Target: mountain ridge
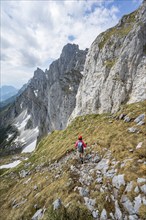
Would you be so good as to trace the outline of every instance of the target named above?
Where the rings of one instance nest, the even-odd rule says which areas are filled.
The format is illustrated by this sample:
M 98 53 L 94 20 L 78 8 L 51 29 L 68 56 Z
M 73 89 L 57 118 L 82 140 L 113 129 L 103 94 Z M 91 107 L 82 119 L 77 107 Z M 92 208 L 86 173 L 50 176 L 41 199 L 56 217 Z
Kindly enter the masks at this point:
M 18 89 L 13 86 L 8 85 L 4 85 L 0 87 L 0 102 L 2 102 L 13 96 L 17 94 L 18 90 Z

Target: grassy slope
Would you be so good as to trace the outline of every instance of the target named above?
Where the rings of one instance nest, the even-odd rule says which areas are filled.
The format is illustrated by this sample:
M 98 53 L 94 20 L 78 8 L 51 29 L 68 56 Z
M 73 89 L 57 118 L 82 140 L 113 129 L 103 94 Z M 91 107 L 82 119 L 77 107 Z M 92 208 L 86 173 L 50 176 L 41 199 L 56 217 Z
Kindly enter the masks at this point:
M 72 160 L 67 164 L 64 164 L 60 178 L 56 179 L 55 176 L 56 175 L 55 170 L 49 172 L 47 168 L 49 164 L 63 157 L 68 151 L 72 151 L 74 148 L 74 144 L 79 134 L 83 135 L 84 139 L 88 144 L 88 151 L 97 151 L 103 157 L 108 148 L 112 153 L 112 157 L 121 162 L 125 159 L 133 159 L 126 163 L 125 167 L 121 168 L 117 165 L 118 173 L 125 173 L 125 179 L 129 181 L 133 180 L 135 184 L 138 177 L 143 177 L 146 171 L 145 164 L 136 162 L 139 159 L 143 159 L 145 156 L 145 150 L 144 146 L 145 142 L 145 126 L 139 126 L 140 133 L 128 133 L 127 129 L 130 127 L 135 126 L 134 118 L 145 112 L 146 102 L 143 102 L 125 106 L 124 105 L 116 115 L 87 115 L 76 118 L 66 130 L 60 131 L 55 131 L 50 135 L 45 138 L 38 144 L 37 151 L 32 154 L 27 162 L 27 163 L 31 162 L 31 165 L 27 169 L 24 165 L 26 162 L 21 163 L 18 167 L 5 171 L 1 176 L 0 192 L 1 196 L 0 207 L 1 219 L 9 220 L 26 219 L 30 219 L 35 212 L 34 205 L 37 204 L 39 209 L 45 206 L 49 211 L 45 214 L 44 219 L 57 219 L 57 216 L 53 217 L 54 215 L 51 209 L 51 205 L 54 200 L 60 197 L 65 205 L 72 201 L 72 204 L 68 211 L 72 220 L 77 219 L 85 219 L 85 214 L 90 220 L 90 216 L 83 204 L 82 198 L 73 190 L 75 186 L 80 184 L 76 182 L 76 174 L 70 173 L 69 166 L 76 161 Z M 117 120 L 116 117 L 122 113 L 127 114 L 132 118 L 131 122 L 127 123 L 122 120 Z M 18 173 L 22 169 L 31 171 L 31 174 L 23 179 L 19 177 Z M 12 203 L 15 199 L 18 204 L 23 198 L 28 200 L 18 208 L 12 208 Z M 105 196 L 95 192 L 94 197 L 96 196 L 99 203 L 102 203 L 105 208 L 107 204 L 103 203 Z M 136 147 L 139 142 L 143 142 L 142 148 L 136 150 Z M 36 172 L 35 168 L 39 165 L 41 165 L 41 171 Z M 141 216 L 145 215 L 143 206 L 141 209 Z M 30 178 L 32 179 L 26 184 L 23 183 Z M 34 185 L 38 185 L 38 189 L 34 190 Z M 129 198 L 131 198 L 135 195 L 129 193 Z M 71 183 L 67 184 L 70 178 L 71 178 Z M 65 217 L 61 219 L 69 219 L 69 217 Z M 134 152 L 129 152 L 132 148 Z M 90 187 L 94 188 L 94 184 Z M 78 211 L 78 207 L 82 208 Z M 62 212 L 65 215 L 64 209 Z

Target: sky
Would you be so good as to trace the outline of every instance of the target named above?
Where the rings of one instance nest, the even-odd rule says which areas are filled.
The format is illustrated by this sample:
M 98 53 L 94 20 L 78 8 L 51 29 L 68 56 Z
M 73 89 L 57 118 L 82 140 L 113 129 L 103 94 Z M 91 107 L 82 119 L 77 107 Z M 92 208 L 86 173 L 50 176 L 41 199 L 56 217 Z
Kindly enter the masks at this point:
M 138 8 L 142 1 L 143 0 L 40 0 L 19 0 L 15 1 L 11 0 L 0 0 L 1 7 L 0 8 L 1 13 L 0 46 L 1 51 L 0 80 L 1 85 L 11 85 L 17 88 L 21 88 L 23 84 L 27 83 L 29 79 L 33 77 L 33 74 L 37 67 L 41 68 L 42 70 L 49 69 L 49 65 L 53 60 L 58 59 L 61 53 L 63 46 L 69 43 L 73 43 L 78 44 L 80 49 L 89 48 L 91 44 L 100 33 L 117 24 L 123 15 L 131 12 Z

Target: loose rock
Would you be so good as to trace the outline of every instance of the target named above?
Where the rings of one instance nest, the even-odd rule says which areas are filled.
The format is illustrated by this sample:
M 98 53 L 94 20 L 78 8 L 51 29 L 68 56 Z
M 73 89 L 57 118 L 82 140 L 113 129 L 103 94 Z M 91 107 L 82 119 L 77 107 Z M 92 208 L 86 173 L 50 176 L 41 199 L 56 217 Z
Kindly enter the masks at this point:
M 22 178 L 25 178 L 29 173 L 29 171 L 22 170 L 19 172 L 19 176 Z
M 143 142 L 139 142 L 137 146 L 136 145 L 136 149 L 138 149 L 142 147 Z
M 124 122 L 130 122 L 130 120 L 131 120 L 129 116 L 125 116 L 124 118 Z
M 146 180 L 145 178 L 138 178 L 137 181 L 137 183 L 143 183 L 144 182 L 145 184 Z
M 78 187 L 80 195 L 84 197 L 87 197 L 89 193 L 89 190 L 87 189 L 88 188 Z
M 92 213 L 93 218 L 97 219 L 99 214 L 100 213 L 96 210 L 95 212 L 95 209 Z
M 118 220 L 123 220 L 122 212 L 121 211 L 118 204 L 118 201 L 115 201 L 115 219 Z
M 107 220 L 107 213 L 105 209 L 103 209 L 103 211 L 101 213 L 100 220 Z
M 144 119 L 145 118 L 145 114 L 142 114 L 138 116 L 134 121 L 134 122 L 138 123 Z
M 138 129 L 134 127 L 130 127 L 132 128 L 128 128 L 128 130 L 130 133 L 134 133 L 138 131 Z
M 115 176 L 114 176 L 112 180 L 112 182 L 113 186 L 114 186 L 118 189 L 122 186 L 120 185 L 125 185 L 124 174 L 121 175 Z
M 32 220 L 38 220 L 42 218 L 43 216 L 43 209 L 41 209 L 37 210 L 37 211 L 31 219 Z
M 96 200 L 94 199 L 89 199 L 88 197 L 84 197 L 85 204 L 90 211 L 93 211 L 94 209 L 95 204 Z
M 140 186 L 141 191 L 146 195 L 146 184 L 142 185 L 144 186 Z
M 59 198 L 53 202 L 54 211 L 55 210 L 56 210 L 60 208 L 62 204 L 62 203 L 60 198 Z

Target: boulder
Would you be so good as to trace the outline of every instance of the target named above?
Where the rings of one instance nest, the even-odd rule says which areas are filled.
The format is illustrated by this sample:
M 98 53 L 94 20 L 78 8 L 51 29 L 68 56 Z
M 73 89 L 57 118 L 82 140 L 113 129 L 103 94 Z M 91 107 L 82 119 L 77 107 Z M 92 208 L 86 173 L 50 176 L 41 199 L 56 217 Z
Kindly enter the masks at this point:
M 95 202 L 96 204 L 96 199 L 91 199 L 87 197 L 84 197 L 85 204 L 88 209 L 92 212 L 94 210 Z
M 97 183 L 102 183 L 103 179 L 102 177 L 98 177 L 96 180 Z
M 138 216 L 136 215 L 129 215 L 129 220 L 139 220 Z
M 139 122 L 144 120 L 145 116 L 145 113 L 144 113 L 140 115 L 134 120 L 134 122 L 139 123 Z
M 100 216 L 100 220 L 107 220 L 107 213 L 105 209 L 103 209 Z
M 142 197 L 142 201 L 145 206 L 146 204 L 146 197 Z
M 131 191 L 133 186 L 133 182 L 131 180 L 131 182 L 127 184 L 125 191 L 126 192 L 130 192 Z
M 134 192 L 139 193 L 139 187 L 137 185 L 134 190 Z
M 112 180 L 112 185 L 116 187 L 118 189 L 123 185 L 125 185 L 124 174 L 120 174 L 122 175 L 114 176 Z
M 141 122 L 137 123 L 138 126 L 144 125 L 146 123 L 143 121 L 139 121 Z
M 34 190 L 38 190 L 38 186 L 36 185 L 34 185 Z
M 136 214 L 140 213 L 139 212 L 139 208 L 140 208 L 142 204 L 142 200 L 140 195 L 139 194 L 136 198 L 135 196 L 134 205 L 134 209 Z
M 121 120 L 125 117 L 125 114 L 121 114 L 119 117 L 120 121 Z
M 137 181 L 137 183 L 146 183 L 146 179 L 144 178 L 138 178 Z
M 106 159 L 104 158 L 97 164 L 96 169 L 99 170 L 100 170 L 104 175 L 109 167 L 108 162 L 109 164 L 109 159 Z
M 25 178 L 29 173 L 29 171 L 22 170 L 19 172 L 19 176 L 22 178 Z
M 61 199 L 60 198 L 56 199 L 53 203 L 53 207 L 55 211 L 56 210 L 60 208 L 62 204 Z
M 145 184 L 141 186 L 140 187 L 141 191 L 146 195 L 146 184 Z
M 122 212 L 121 212 L 117 199 L 115 202 L 115 215 L 114 215 L 116 220 L 123 220 Z
M 121 199 L 121 202 L 126 212 L 127 210 L 130 215 L 134 215 L 135 214 L 135 210 L 132 203 L 128 198 L 127 196 L 123 195 Z
M 128 116 L 125 116 L 124 118 L 124 122 L 130 122 L 131 120 L 132 119 Z
M 37 211 L 33 216 L 31 219 L 32 220 L 38 220 L 42 218 L 43 216 L 43 209 L 41 209 L 37 210 Z
M 142 147 L 143 142 L 139 142 L 137 146 L 136 145 L 136 149 L 138 149 Z
M 130 127 L 129 129 L 128 127 L 128 131 L 131 133 L 135 133 L 139 130 L 138 129 L 134 127 Z
M 98 218 L 99 214 L 100 213 L 96 210 L 95 209 L 92 213 L 93 218 L 96 219 Z
M 96 156 L 92 158 L 92 162 L 94 163 L 98 163 L 101 159 L 100 157 L 96 155 Z
M 89 193 L 89 190 L 87 189 L 88 188 L 78 187 L 80 195 L 84 197 L 87 197 Z

